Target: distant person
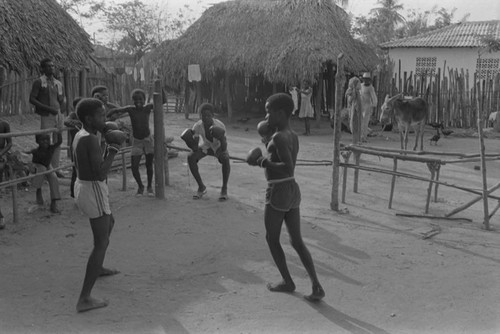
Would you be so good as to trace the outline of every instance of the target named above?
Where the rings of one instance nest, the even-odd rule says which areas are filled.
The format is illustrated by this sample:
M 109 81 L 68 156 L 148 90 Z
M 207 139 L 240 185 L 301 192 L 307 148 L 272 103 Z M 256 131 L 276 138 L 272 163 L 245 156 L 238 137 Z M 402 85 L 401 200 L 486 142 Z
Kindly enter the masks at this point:
M 294 103 L 294 109 L 292 113 L 292 115 L 296 115 L 296 114 L 299 109 L 299 93 L 300 93 L 298 88 L 294 86 L 290 88 L 289 92 L 291 96 Z
M 114 120 L 124 114 L 128 114 L 130 118 L 132 127 L 132 139 L 131 162 L 131 167 L 133 176 L 138 186 L 136 195 L 141 196 L 144 192 L 144 186 L 142 182 L 139 167 L 142 155 L 145 155 L 146 162 L 147 182 L 147 192 L 148 196 L 154 196 L 152 185 L 153 173 L 154 147 L 153 137 L 149 125 L 150 114 L 153 109 L 153 104 L 145 104 L 146 100 L 146 96 L 144 91 L 140 89 L 135 89 L 131 95 L 134 105 L 117 108 L 110 110 L 106 115 L 109 120 Z
M 310 123 L 309 119 L 314 117 L 314 109 L 312 105 L 311 99 L 313 90 L 308 81 L 305 81 L 300 92 L 300 96 L 301 101 L 299 114 L 299 118 L 304 119 L 305 131 L 304 135 L 308 136 L 311 132 L 310 131 Z
M 222 186 L 219 197 L 219 201 L 226 201 L 228 198 L 228 183 L 230 172 L 230 160 L 227 148 L 227 139 L 225 135 L 226 127 L 220 120 L 214 118 L 214 106 L 209 103 L 202 103 L 199 108 L 199 112 L 201 119 L 195 123 L 191 129 L 186 129 L 183 133 L 181 137 L 192 150 L 188 157 L 188 163 L 191 173 L 197 182 L 198 188 L 197 192 L 193 195 L 193 199 L 201 199 L 207 193 L 207 189 L 201 178 L 198 167 L 198 162 L 207 155 L 216 157 L 219 162 L 222 166 Z M 199 138 L 202 138 L 202 144 L 198 146 Z
M 362 115 L 361 126 L 361 138 L 362 142 L 367 142 L 368 137 L 371 136 L 371 131 L 369 127 L 369 123 L 374 110 L 377 106 L 378 101 L 376 93 L 374 88 L 372 84 L 371 74 L 367 72 L 363 74 L 361 79 L 363 83 L 360 90 L 361 104 Z
M 267 285 L 268 289 L 273 292 L 285 292 L 290 293 L 294 292 L 296 287 L 288 269 L 284 252 L 280 243 L 280 237 L 283 221 L 285 222 L 290 238 L 291 244 L 299 256 L 308 274 L 312 284 L 312 293 L 304 297 L 310 301 L 319 301 L 326 295 L 318 279 L 311 255 L 303 241 L 300 230 L 300 208 L 301 196 L 300 189 L 294 178 L 294 173 L 299 147 L 298 135 L 290 128 L 290 117 L 293 110 L 293 102 L 290 96 L 283 93 L 271 95 L 267 100 L 265 106 L 267 115 L 268 129 L 276 129 L 271 131 L 271 139 L 266 145 L 267 153 L 264 157 L 260 148 L 252 149 L 247 158 L 248 165 L 264 167 L 268 185 L 266 192 L 266 203 L 264 211 L 264 219 L 266 231 L 266 239 L 272 256 L 283 279 L 280 283 Z M 260 130 L 263 126 L 259 126 L 259 134 L 265 136 Z
M 74 163 L 73 158 L 72 145 L 74 138 L 76 134 L 82 127 L 82 125 L 77 116 L 75 111 L 78 103 L 82 98 L 77 96 L 72 102 L 73 110 L 66 118 L 64 121 L 64 126 L 70 128 L 69 132 L 69 141 L 70 157 L 72 162 Z M 70 186 L 70 196 L 74 199 L 74 187 L 77 176 L 76 167 L 73 163 L 72 172 Z
M 83 312 L 107 306 L 107 301 L 94 298 L 90 294 L 98 277 L 117 274 L 117 270 L 108 269 L 103 267 L 104 260 L 109 243 L 109 239 L 115 222 L 109 204 L 109 191 L 105 180 L 116 154 L 124 140 L 124 134 L 120 131 L 116 134 L 104 134 L 108 151 L 104 159 L 97 133 L 105 131 L 105 114 L 102 102 L 93 98 L 84 98 L 76 105 L 76 113 L 82 124 L 82 128 L 75 136 L 73 143 L 73 159 L 76 166 L 78 177 L 75 184 L 75 201 L 82 212 L 88 216 L 94 238 L 93 249 L 88 261 L 82 289 L 76 306 L 77 312 Z
M 7 155 L 10 150 L 12 146 L 12 140 L 10 136 L 6 138 L 0 138 L 0 182 L 3 182 L 5 180 L 3 178 L 6 171 Z M 9 123 L 4 120 L 0 120 L 0 133 L 10 133 L 10 127 Z M 5 228 L 5 219 L 0 209 L 0 230 Z
M 106 114 L 112 110 L 118 108 L 119 108 L 119 106 L 110 102 L 109 101 L 109 92 L 107 87 L 103 85 L 97 85 L 99 86 L 94 86 L 91 91 L 91 97 L 98 99 L 103 102 Z
M 51 170 L 52 168 L 51 162 L 54 152 L 59 148 L 63 140 L 60 130 L 57 134 L 57 142 L 50 144 L 50 134 L 37 134 L 35 137 L 38 147 L 29 151 L 26 151 L 27 154 L 32 154 L 32 164 L 31 171 L 35 174 Z M 36 188 L 36 201 L 38 205 L 43 205 L 44 201 L 42 193 L 42 186 L 45 180 L 47 180 L 49 184 L 51 202 L 50 207 L 50 211 L 53 213 L 60 213 L 56 202 L 61 199 L 58 180 L 54 172 L 46 174 L 35 176 L 32 181 L 32 185 Z
M 60 128 L 63 122 L 63 117 L 61 111 L 64 104 L 63 86 L 61 82 L 54 77 L 55 69 L 54 62 L 49 58 L 45 58 L 40 62 L 41 77 L 35 80 L 32 86 L 30 97 L 30 103 L 35 106 L 35 112 L 41 116 L 41 129 L 54 128 Z M 60 146 L 53 153 L 51 164 L 53 168 L 59 167 L 60 155 Z M 56 173 L 57 177 L 61 178 L 65 176 L 58 171 Z M 57 141 L 56 134 L 52 138 L 52 142 Z
M 354 76 L 349 80 L 348 87 L 346 91 L 345 95 L 347 99 L 347 107 L 349 111 L 349 121 L 351 133 L 353 134 L 353 142 L 356 143 L 360 140 L 361 122 L 362 113 L 361 106 L 360 89 L 361 91 L 361 82 L 358 77 Z

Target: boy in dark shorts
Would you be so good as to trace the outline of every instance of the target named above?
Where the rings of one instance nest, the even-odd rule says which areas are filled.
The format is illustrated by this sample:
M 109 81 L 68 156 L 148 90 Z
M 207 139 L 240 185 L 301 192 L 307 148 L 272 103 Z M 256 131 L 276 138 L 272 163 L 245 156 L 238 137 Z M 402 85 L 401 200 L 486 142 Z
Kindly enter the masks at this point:
M 153 104 L 145 104 L 146 98 L 145 92 L 140 89 L 135 89 L 132 93 L 133 106 L 127 106 L 113 109 L 107 113 L 107 118 L 114 120 L 125 114 L 130 117 L 132 128 L 132 136 L 131 165 L 132 174 L 138 185 L 138 189 L 136 195 L 141 196 L 144 192 L 144 188 L 139 171 L 140 160 L 143 154 L 145 155 L 147 176 L 147 192 L 148 196 L 154 196 L 152 185 L 153 173 L 154 146 L 153 137 L 150 130 L 149 123 L 150 114 L 153 109 Z
M 312 282 L 312 293 L 304 298 L 310 301 L 319 301 L 326 295 L 318 280 L 311 255 L 303 241 L 300 230 L 300 206 L 301 196 L 299 187 L 294 178 L 294 171 L 299 148 L 298 135 L 291 129 L 289 120 L 295 105 L 292 99 L 288 94 L 281 93 L 272 95 L 268 98 L 265 106 L 269 128 L 273 133 L 270 140 L 266 145 L 268 153 L 265 158 L 259 148 L 252 150 L 247 158 L 248 165 L 264 167 L 268 185 L 266 192 L 266 202 L 264 214 L 266 233 L 266 239 L 273 258 L 284 281 L 277 284 L 268 284 L 268 289 L 273 292 L 286 292 L 290 293 L 295 291 L 295 286 L 287 266 L 284 252 L 280 243 L 280 232 L 284 221 L 290 237 L 291 244 L 298 254 Z
M 57 132 L 56 136 L 57 140 L 54 144 L 50 144 L 51 138 L 49 134 L 37 134 L 35 137 L 38 147 L 29 151 L 26 151 L 27 154 L 32 154 L 32 161 L 31 172 L 38 173 L 52 169 L 51 160 L 55 151 L 59 148 L 63 141 L 61 132 Z M 57 201 L 61 198 L 60 196 L 58 179 L 55 173 L 54 172 L 37 176 L 35 176 L 32 181 L 32 185 L 36 188 L 36 200 L 38 205 L 43 205 L 44 201 L 42 193 L 42 186 L 45 180 L 47 180 L 49 184 L 50 194 L 51 200 L 50 211 L 54 213 L 60 213 L 60 212 L 57 206 Z
M 82 289 L 76 308 L 79 313 L 107 306 L 107 301 L 91 297 L 91 291 L 96 281 L 99 276 L 112 275 L 119 271 L 104 268 L 103 264 L 110 237 L 114 224 L 114 220 L 109 203 L 108 187 L 105 181 L 108 172 L 123 140 L 117 140 L 104 134 L 107 144 L 107 153 L 104 159 L 96 132 L 105 132 L 105 114 L 102 102 L 93 98 L 87 98 L 82 100 L 77 104 L 76 113 L 82 124 L 82 129 L 76 134 L 72 145 L 75 164 L 78 176 L 75 185 L 75 200 L 80 210 L 88 216 L 94 237 L 94 246 L 88 261 Z
M 214 108 L 212 104 L 208 103 L 202 103 L 199 108 L 201 119 L 194 124 L 190 132 L 196 144 L 200 137 L 203 141 L 201 145 L 195 145 L 193 151 L 188 156 L 188 163 L 190 170 L 198 185 L 198 190 L 192 199 L 201 199 L 207 191 L 207 189 L 202 180 L 198 168 L 198 161 L 208 155 L 216 157 L 222 166 L 222 186 L 219 198 L 219 201 L 224 201 L 228 199 L 227 189 L 230 172 L 230 160 L 227 148 L 227 140 L 225 134 L 225 125 L 219 120 L 214 118 Z

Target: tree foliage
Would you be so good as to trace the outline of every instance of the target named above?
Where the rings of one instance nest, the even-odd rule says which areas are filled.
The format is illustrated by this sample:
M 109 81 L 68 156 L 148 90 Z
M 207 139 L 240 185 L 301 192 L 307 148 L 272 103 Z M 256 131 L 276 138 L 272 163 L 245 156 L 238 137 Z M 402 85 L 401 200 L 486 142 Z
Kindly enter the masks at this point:
M 192 11 L 189 5 L 185 5 L 176 14 L 167 12 L 165 8 L 161 8 L 158 4 L 154 5 L 146 4 L 140 0 L 131 0 L 117 3 L 101 0 L 58 0 L 64 9 L 74 16 L 91 20 L 104 22 L 104 27 L 98 31 L 103 35 L 112 36 L 106 44 L 111 48 L 134 55 L 137 60 L 164 40 L 176 38 L 193 22 Z
M 439 29 L 454 23 L 454 16 L 456 8 L 449 10 L 435 6 L 430 10 L 424 11 L 408 10 L 405 16 L 401 14 L 405 7 L 397 2 L 399 0 L 378 0 L 379 6 L 371 10 L 368 16 L 360 16 L 354 18 L 352 27 L 353 33 L 366 43 L 376 49 L 381 44 L 390 40 L 409 37 L 434 30 Z M 468 14 L 459 21 L 464 21 L 468 18 Z

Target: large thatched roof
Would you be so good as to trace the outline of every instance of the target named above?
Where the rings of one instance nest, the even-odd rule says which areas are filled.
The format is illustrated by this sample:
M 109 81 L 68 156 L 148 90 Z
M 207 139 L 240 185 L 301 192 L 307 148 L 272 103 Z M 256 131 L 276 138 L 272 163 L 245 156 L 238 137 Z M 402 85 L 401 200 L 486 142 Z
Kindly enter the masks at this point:
M 82 68 L 85 64 L 93 50 L 88 34 L 67 14 L 55 0 L 0 0 L 0 65 L 10 70 L 21 71 L 25 70 L 32 71 L 37 69 L 42 58 L 49 57 L 55 60 L 56 66 L 68 69 L 75 69 Z
M 185 79 L 185 70 L 188 64 L 200 64 L 204 79 L 210 79 L 220 71 L 243 72 L 247 75 L 263 74 L 268 81 L 294 84 L 305 79 L 314 80 L 324 64 L 329 61 L 335 63 L 339 53 L 343 52 L 346 69 L 356 72 L 373 69 L 377 61 L 376 54 L 364 44 L 351 38 L 347 24 L 347 14 L 330 0 L 234 0 L 213 5 L 178 39 L 160 46 L 150 58 L 158 67 L 159 71 L 167 81 L 175 82 Z

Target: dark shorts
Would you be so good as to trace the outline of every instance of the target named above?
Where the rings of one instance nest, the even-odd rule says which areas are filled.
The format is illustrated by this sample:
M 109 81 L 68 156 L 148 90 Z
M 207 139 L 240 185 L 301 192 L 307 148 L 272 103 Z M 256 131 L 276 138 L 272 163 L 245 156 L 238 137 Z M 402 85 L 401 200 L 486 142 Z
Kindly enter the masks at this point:
M 282 182 L 274 183 L 269 183 L 266 192 L 266 205 L 270 206 L 274 209 L 281 212 L 287 212 L 292 209 L 299 208 L 301 200 L 301 196 L 300 189 L 298 185 L 294 179 Z

